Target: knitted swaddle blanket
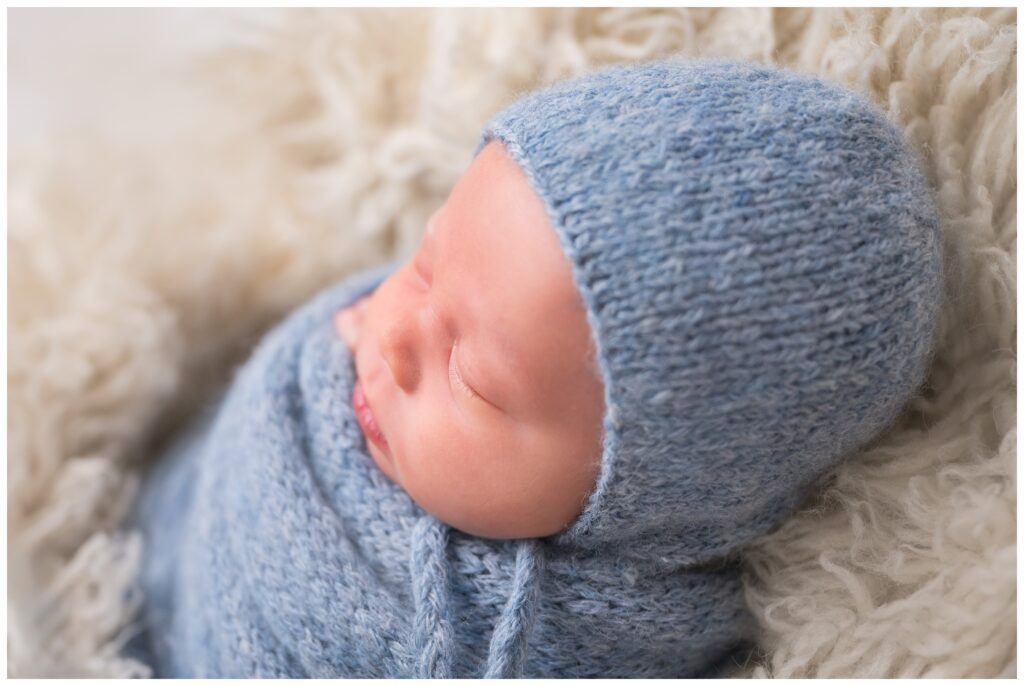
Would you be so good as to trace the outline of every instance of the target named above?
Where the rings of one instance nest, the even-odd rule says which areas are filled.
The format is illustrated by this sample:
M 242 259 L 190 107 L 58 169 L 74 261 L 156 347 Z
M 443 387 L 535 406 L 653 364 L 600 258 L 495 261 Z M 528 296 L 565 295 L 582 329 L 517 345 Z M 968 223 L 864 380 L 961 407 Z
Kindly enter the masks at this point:
M 453 532 L 424 512 L 381 472 L 370 457 L 349 400 L 355 379 L 351 355 L 332 327 L 332 313 L 369 292 L 395 267 L 391 265 L 353 276 L 315 298 L 271 332 L 240 371 L 216 413 L 201 421 L 162 458 L 140 498 L 135 519 L 148 544 L 141 581 L 147 597 L 143 629 L 133 649 L 162 677 L 364 677 L 415 676 L 681 676 L 712 672 L 751 631 L 735 564 L 708 565 L 689 571 L 543 541 L 495 541 Z

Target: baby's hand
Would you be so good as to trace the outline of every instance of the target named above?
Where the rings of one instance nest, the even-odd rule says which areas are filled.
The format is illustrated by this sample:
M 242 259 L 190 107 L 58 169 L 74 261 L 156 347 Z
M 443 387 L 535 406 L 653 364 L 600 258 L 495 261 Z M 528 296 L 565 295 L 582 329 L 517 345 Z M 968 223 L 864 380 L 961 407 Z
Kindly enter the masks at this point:
M 365 296 L 352 305 L 337 312 L 334 319 L 335 330 L 344 341 L 350 351 L 354 352 L 358 340 L 362 322 L 370 296 Z

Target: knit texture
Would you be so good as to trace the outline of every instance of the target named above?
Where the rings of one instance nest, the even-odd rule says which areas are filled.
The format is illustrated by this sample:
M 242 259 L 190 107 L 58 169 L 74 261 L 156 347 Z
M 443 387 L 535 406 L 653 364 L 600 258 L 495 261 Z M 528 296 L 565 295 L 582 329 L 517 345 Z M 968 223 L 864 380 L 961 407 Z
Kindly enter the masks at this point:
M 426 514 L 374 465 L 349 400 L 355 379 L 351 354 L 332 328 L 332 313 L 373 289 L 395 265 L 350 277 L 292 315 L 262 342 L 219 406 L 179 440 L 148 479 L 134 517 L 148 546 L 140 578 L 147 601 L 129 654 L 152 666 L 157 677 L 214 677 L 685 676 L 710 668 L 715 659 L 724 659 L 752 633 L 736 565 L 688 571 L 584 552 L 548 541 L 493 541 L 455 532 Z
M 624 554 L 693 564 L 739 548 L 792 512 L 829 468 L 882 432 L 921 383 L 931 355 L 941 303 L 942 259 L 938 215 L 916 161 L 893 125 L 863 97 L 813 77 L 752 64 L 675 60 L 618 66 L 524 97 L 489 122 L 477 150 L 492 139 L 501 140 L 543 198 L 585 303 L 605 384 L 604 454 L 599 482 L 584 513 L 562 540 L 588 547 L 614 546 Z
M 495 116 L 480 140 L 501 139 L 543 199 L 586 307 L 605 389 L 604 445 L 600 477 L 581 517 L 565 533 L 544 540 L 492 541 L 461 534 L 432 519 L 374 466 L 348 401 L 355 378 L 350 356 L 331 326 L 331 314 L 374 288 L 395 265 L 340 283 L 292 316 L 266 338 L 238 376 L 208 430 L 201 428 L 146 486 L 138 517 L 150 547 L 144 572 L 149 649 L 159 676 L 690 676 L 717 674 L 751 633 L 734 554 L 793 510 L 828 469 L 882 431 L 921 381 L 934 335 L 942 277 L 937 218 L 915 162 L 886 118 L 860 97 L 816 79 L 741 63 L 667 61 L 608 69 L 526 97 Z

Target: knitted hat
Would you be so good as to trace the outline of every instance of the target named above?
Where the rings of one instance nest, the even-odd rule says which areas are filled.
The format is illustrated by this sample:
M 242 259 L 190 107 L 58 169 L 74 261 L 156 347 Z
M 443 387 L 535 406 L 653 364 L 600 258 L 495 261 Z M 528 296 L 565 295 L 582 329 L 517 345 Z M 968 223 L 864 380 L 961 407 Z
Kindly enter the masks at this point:
M 842 459 L 881 433 L 923 380 L 941 305 L 941 241 L 938 217 L 915 160 L 886 116 L 860 96 L 816 78 L 752 64 L 669 60 L 607 69 L 525 96 L 494 117 L 485 128 L 477 152 L 491 139 L 500 140 L 542 198 L 586 307 L 606 393 L 600 478 L 581 516 L 557 541 L 592 548 L 613 546 L 622 554 L 686 563 L 698 562 L 729 552 L 768 530 L 799 505 L 818 479 Z

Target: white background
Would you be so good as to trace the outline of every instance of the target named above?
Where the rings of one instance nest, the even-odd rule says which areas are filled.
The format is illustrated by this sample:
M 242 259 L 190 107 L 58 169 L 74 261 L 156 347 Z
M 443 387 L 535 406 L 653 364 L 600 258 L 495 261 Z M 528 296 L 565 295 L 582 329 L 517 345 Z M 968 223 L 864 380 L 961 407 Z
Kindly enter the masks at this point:
M 240 20 L 255 18 L 271 10 L 227 9 L 43 9 L 8 9 L 8 141 L 11 146 L 45 135 L 57 128 L 92 126 L 121 141 L 172 133 L 187 122 L 196 93 L 185 86 L 178 66 L 193 54 L 228 38 Z

